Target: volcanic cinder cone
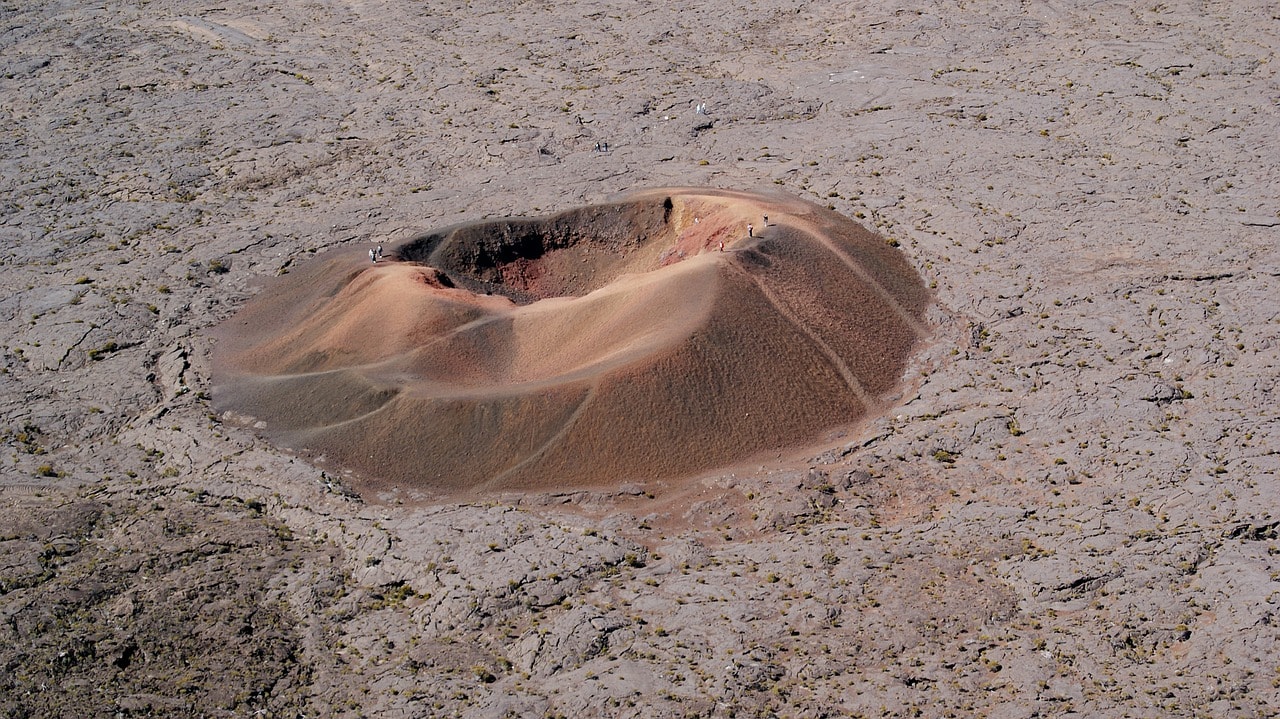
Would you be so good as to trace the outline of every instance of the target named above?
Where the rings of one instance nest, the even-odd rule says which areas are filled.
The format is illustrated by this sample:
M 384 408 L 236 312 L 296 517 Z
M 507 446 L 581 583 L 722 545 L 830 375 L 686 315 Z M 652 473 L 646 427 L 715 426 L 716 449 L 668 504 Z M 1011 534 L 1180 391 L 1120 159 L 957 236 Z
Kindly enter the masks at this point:
M 714 190 L 665 188 L 547 217 L 467 224 L 417 238 L 389 249 L 384 260 L 371 264 L 366 248 L 333 251 L 278 279 L 221 328 L 215 356 L 216 408 L 255 417 L 278 444 L 321 453 L 373 482 L 446 492 L 500 489 L 562 489 L 693 474 L 759 453 L 811 442 L 828 430 L 862 419 L 899 382 L 910 353 L 926 333 L 922 317 L 930 297 L 916 273 L 886 241 L 833 212 L 793 198 Z

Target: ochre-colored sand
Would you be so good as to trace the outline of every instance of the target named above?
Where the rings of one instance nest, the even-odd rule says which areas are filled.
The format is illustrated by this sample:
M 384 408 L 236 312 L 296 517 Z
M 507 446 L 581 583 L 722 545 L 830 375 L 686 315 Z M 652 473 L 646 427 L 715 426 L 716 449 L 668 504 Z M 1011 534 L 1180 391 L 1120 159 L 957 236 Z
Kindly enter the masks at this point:
M 654 190 L 544 218 L 477 223 L 443 230 L 388 248 L 384 260 L 370 264 L 365 247 L 330 252 L 276 280 L 218 331 L 214 396 L 216 408 L 257 418 L 277 443 L 319 454 L 354 470 L 373 486 L 397 485 L 442 492 L 525 489 L 554 490 L 687 475 L 766 451 L 810 442 L 829 429 L 857 421 L 894 388 L 914 347 L 926 335 L 922 316 L 930 297 L 916 273 L 884 240 L 835 213 L 791 197 L 686 188 Z

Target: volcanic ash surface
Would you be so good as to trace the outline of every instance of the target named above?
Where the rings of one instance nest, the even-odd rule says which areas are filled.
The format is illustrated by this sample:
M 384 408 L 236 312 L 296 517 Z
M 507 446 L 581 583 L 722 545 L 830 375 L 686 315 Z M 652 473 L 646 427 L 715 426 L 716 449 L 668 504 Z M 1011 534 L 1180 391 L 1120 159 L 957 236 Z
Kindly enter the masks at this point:
M 494 490 L 555 490 L 684 476 L 744 459 L 758 452 L 806 444 L 873 411 L 899 382 L 909 355 L 926 334 L 923 315 L 930 298 L 915 270 L 881 238 L 836 213 L 794 198 L 713 190 L 666 189 L 540 218 L 480 222 L 428 234 L 387 249 L 385 258 L 371 263 L 366 248 L 332 251 L 277 279 L 218 331 L 214 397 L 217 409 L 255 417 L 278 444 L 317 453 L 355 471 L 369 484 L 449 493 Z

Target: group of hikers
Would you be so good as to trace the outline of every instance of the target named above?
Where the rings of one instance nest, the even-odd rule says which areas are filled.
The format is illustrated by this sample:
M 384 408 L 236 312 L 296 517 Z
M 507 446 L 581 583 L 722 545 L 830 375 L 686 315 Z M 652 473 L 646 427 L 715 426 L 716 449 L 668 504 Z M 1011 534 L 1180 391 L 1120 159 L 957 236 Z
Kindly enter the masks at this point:
M 746 226 L 749 238 L 754 238 L 754 225 L 749 222 Z M 720 239 L 719 244 L 719 251 L 723 252 L 725 248 L 724 241 Z M 767 214 L 762 216 L 763 223 L 766 228 L 768 225 L 768 218 Z M 695 224 L 697 221 L 695 218 Z

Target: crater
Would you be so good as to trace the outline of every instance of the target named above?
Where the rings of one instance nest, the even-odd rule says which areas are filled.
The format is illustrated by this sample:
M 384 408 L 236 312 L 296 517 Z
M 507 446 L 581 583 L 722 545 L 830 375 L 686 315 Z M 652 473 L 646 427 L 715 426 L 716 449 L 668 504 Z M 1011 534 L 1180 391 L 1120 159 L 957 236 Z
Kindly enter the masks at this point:
M 437 268 L 449 278 L 451 284 L 477 293 L 502 295 L 521 305 L 554 297 L 581 296 L 606 285 L 624 273 L 652 269 L 687 256 L 688 247 L 677 248 L 671 220 L 676 204 L 670 196 L 575 209 L 543 219 L 511 219 L 471 224 L 420 237 L 399 247 L 394 254 L 398 259 Z
M 503 490 L 557 491 L 690 476 L 766 452 L 802 446 L 879 411 L 898 385 L 912 352 L 928 333 L 923 317 L 931 298 L 916 272 L 885 240 L 834 212 L 790 196 L 669 187 L 544 217 L 477 222 L 426 233 L 388 249 L 384 258 L 371 263 L 365 247 L 333 250 L 274 280 L 215 332 L 214 408 L 252 418 L 272 441 L 354 470 L 366 486 L 451 494 Z

